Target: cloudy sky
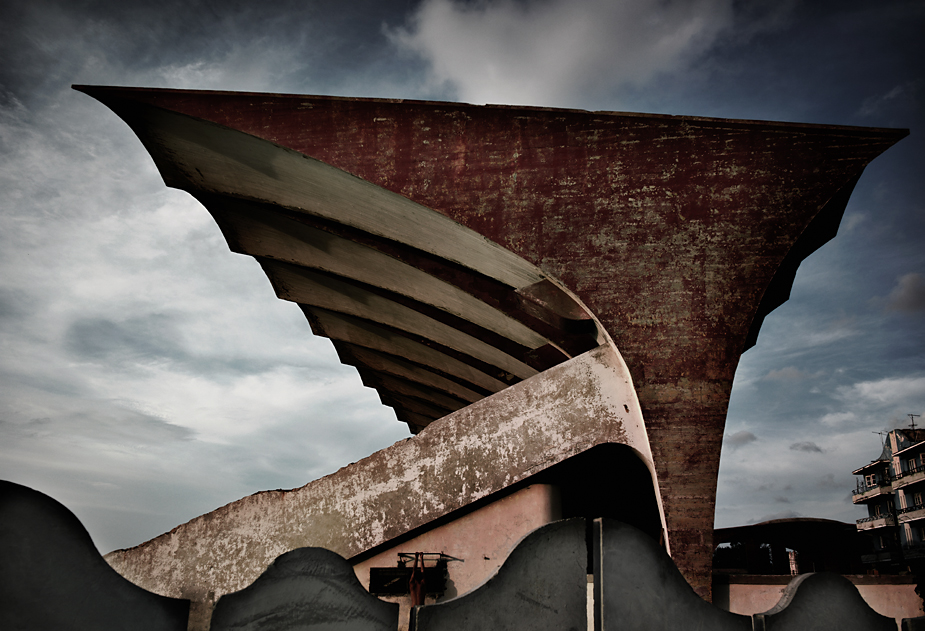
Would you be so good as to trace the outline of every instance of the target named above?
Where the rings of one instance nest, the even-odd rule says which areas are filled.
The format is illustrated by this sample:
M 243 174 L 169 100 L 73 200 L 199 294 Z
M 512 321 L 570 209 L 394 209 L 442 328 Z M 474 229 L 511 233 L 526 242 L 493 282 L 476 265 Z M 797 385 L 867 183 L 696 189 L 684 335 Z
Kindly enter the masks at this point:
M 717 527 L 787 516 L 816 516 L 851 521 L 864 513 L 850 503 L 851 470 L 879 455 L 878 431 L 907 424 L 907 414 L 925 414 L 925 42 L 925 2 L 895 0 L 531 0 L 199 1 L 8 0 L 0 3 L 0 477 L 37 488 L 63 502 L 81 518 L 102 551 L 138 544 L 202 513 L 259 490 L 298 487 L 408 435 L 351 368 L 340 366 L 328 341 L 314 337 L 297 306 L 277 300 L 256 261 L 231 253 L 207 212 L 185 193 L 165 188 L 141 143 L 107 108 L 68 87 L 74 83 L 280 92 L 466 101 L 906 128 L 913 133 L 870 165 L 853 195 L 838 237 L 802 264 L 790 301 L 767 318 L 757 345 L 743 356 L 734 385 L 719 480 Z

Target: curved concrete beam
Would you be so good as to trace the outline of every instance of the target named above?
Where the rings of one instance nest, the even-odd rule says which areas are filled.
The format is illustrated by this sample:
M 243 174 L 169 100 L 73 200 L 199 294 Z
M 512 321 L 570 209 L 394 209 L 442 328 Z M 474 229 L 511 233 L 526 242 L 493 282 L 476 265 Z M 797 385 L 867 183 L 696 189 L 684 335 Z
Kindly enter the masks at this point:
M 318 160 L 246 133 L 159 108 L 147 107 L 125 109 L 119 101 L 103 100 L 132 127 L 155 161 L 167 185 L 178 189 L 214 193 L 262 202 L 270 201 L 284 207 L 327 218 L 400 243 L 404 243 L 467 267 L 516 288 L 527 286 L 544 280 L 546 275 L 533 265 L 477 233 L 415 202 Z
M 424 338 L 446 347 L 450 348 L 502 369 L 522 379 L 535 375 L 538 371 L 495 347 L 408 307 L 390 300 L 367 289 L 343 281 L 337 278 L 317 273 L 308 269 L 274 261 L 262 260 L 261 265 L 276 290 L 278 298 L 355 316 Z
M 337 343 L 344 342 L 399 357 L 432 370 L 464 385 L 482 390 L 484 394 L 492 394 L 505 388 L 511 383 L 506 383 L 470 365 L 439 351 L 372 322 L 344 314 L 303 305 L 303 310 L 306 314 L 315 334 L 328 337 Z
M 253 582 L 278 555 L 301 546 L 323 547 L 350 558 L 473 504 L 599 444 L 618 443 L 630 446 L 650 471 L 657 494 L 658 484 L 639 405 L 629 373 L 618 353 L 611 346 L 602 346 L 431 423 L 423 432 L 296 490 L 258 493 L 213 511 L 137 547 L 108 554 L 107 561 L 128 580 L 157 593 L 202 601 L 210 591 L 216 596 L 238 590 Z
M 244 202 L 229 199 L 220 209 L 213 210 L 213 215 L 226 236 L 234 235 L 234 251 L 252 256 L 272 259 L 324 272 L 403 295 L 466 320 L 529 348 L 539 348 L 550 341 L 509 316 L 456 287 L 421 270 L 365 245 L 286 218 L 279 214 L 251 208 Z

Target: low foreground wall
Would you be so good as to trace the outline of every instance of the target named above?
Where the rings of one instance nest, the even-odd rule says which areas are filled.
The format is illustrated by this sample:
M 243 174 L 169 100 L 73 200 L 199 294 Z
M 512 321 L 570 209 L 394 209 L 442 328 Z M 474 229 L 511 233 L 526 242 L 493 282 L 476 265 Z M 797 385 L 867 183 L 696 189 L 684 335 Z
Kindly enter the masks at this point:
M 749 615 L 767 611 L 777 604 L 794 577 L 783 575 L 720 575 L 714 578 L 713 586 L 714 604 L 733 613 Z M 922 599 L 915 593 L 915 583 L 912 576 L 890 576 L 846 575 L 845 578 L 853 584 L 869 606 L 883 616 L 899 619 L 922 616 L 925 612 Z
M 556 521 L 537 528 L 517 543 L 488 580 L 455 598 L 412 608 L 410 613 L 371 595 L 362 585 L 349 561 L 334 552 L 316 547 L 304 547 L 279 555 L 251 585 L 223 596 L 204 616 L 187 616 L 189 601 L 168 599 L 142 590 L 117 576 L 93 548 L 86 530 L 66 508 L 39 492 L 7 482 L 0 482 L 0 627 L 6 631 L 67 628 L 76 631 L 115 629 L 242 631 L 246 630 L 323 629 L 330 631 L 397 631 L 408 620 L 415 631 L 615 630 L 638 631 L 653 629 L 710 629 L 714 631 L 896 631 L 899 621 L 905 631 L 925 628 L 925 617 L 897 620 L 873 609 L 850 580 L 838 574 L 805 574 L 791 579 L 772 608 L 750 616 L 728 611 L 702 600 L 693 590 L 660 545 L 644 532 L 616 520 L 575 518 Z M 513 502 L 549 507 L 542 487 L 527 491 Z M 760 582 L 741 581 L 729 592 L 736 598 L 740 591 L 767 595 Z M 492 522 L 489 510 L 483 518 L 485 524 Z M 876 590 L 868 590 L 868 597 L 879 597 Z

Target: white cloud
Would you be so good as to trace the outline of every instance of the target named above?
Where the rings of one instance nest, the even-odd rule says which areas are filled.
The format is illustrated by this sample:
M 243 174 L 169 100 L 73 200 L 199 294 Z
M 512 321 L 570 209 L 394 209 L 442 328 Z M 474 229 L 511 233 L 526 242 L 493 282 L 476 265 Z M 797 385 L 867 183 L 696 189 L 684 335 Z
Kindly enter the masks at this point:
M 900 407 L 905 406 L 914 408 L 913 412 L 920 409 L 925 403 L 925 377 L 897 377 L 856 383 L 851 386 L 843 386 L 838 388 L 838 396 L 847 401 L 853 401 L 856 405 L 867 404 L 886 404 L 892 407 Z
M 855 425 L 858 420 L 857 416 L 854 412 L 848 411 L 840 411 L 824 414 L 819 420 L 823 425 L 831 427 L 840 427 Z
M 822 453 L 825 451 L 815 443 L 810 441 L 804 441 L 791 444 L 789 449 L 795 451 L 799 451 L 807 453 Z
M 801 381 L 813 378 L 819 375 L 807 373 L 794 366 L 787 366 L 780 369 L 769 371 L 763 379 L 775 381 Z
M 408 434 L 349 367 L 340 367 L 327 340 L 313 339 L 297 307 L 278 301 L 254 261 L 231 254 L 207 213 L 185 194 L 166 189 L 136 137 L 104 107 L 67 87 L 70 82 L 428 98 L 441 83 L 463 100 L 574 106 L 620 108 L 616 95 L 645 92 L 656 110 L 694 114 L 699 107 L 723 116 L 768 116 L 843 122 L 845 96 L 786 64 L 791 40 L 765 41 L 738 59 L 712 57 L 728 42 L 767 28 L 769 10 L 784 16 L 792 1 L 674 0 L 425 0 L 421 3 L 368 4 L 291 2 L 219 7 L 177 2 L 108 4 L 42 0 L 21 4 L 26 20 L 9 24 L 0 50 L 9 53 L 0 90 L 0 474 L 95 511 L 79 513 L 93 534 L 100 527 L 122 545 L 130 545 L 256 490 L 302 484 Z M 845 499 L 852 469 L 880 453 L 875 431 L 925 406 L 894 381 L 844 385 L 847 378 L 903 374 L 894 350 L 870 352 L 884 338 L 854 309 L 857 294 L 845 293 L 846 314 L 795 309 L 809 298 L 835 304 L 826 288 L 856 284 L 854 268 L 830 265 L 837 239 L 801 265 L 793 300 L 767 319 L 758 348 L 746 355 L 736 378 L 736 390 L 753 383 L 774 393 L 731 416 L 726 447 L 720 478 L 719 514 L 730 525 L 774 510 L 774 497 L 787 498 L 794 513 L 853 519 L 860 510 Z M 915 85 L 877 76 L 884 88 L 861 115 L 896 112 L 915 104 Z M 879 199 L 875 226 L 849 207 L 843 231 L 884 231 L 904 201 L 912 215 L 916 204 L 903 196 Z M 881 271 L 870 233 L 852 243 L 850 257 Z M 825 374 L 811 383 L 817 396 L 806 398 L 795 385 L 764 380 Z M 827 64 L 803 63 L 833 77 L 862 78 L 850 53 L 840 75 Z M 918 291 L 914 278 L 896 287 L 898 306 Z M 794 441 L 811 442 L 825 451 L 807 458 Z M 750 364 L 748 357 L 771 347 L 773 362 Z M 109 324 L 117 334 L 108 345 L 95 336 Z M 876 168 L 861 179 L 854 201 L 878 174 Z M 394 54 L 396 44 L 417 57 L 412 65 Z M 920 364 L 913 339 L 905 366 Z M 379 29 L 382 22 L 406 26 L 387 31 L 391 45 Z M 837 40 L 822 38 L 824 50 L 839 50 Z M 412 20 L 399 15 L 408 6 L 418 7 Z M 800 109 L 800 99 L 812 100 L 816 109 Z M 893 181 L 873 180 L 893 192 Z M 775 83 L 782 73 L 795 82 Z M 417 73 L 429 64 L 430 78 Z
M 166 188 L 141 144 L 111 112 L 86 96 L 60 86 L 54 107 L 12 101 L 0 108 L 0 412 L 0 476 L 50 493 L 76 510 L 103 549 L 135 544 L 222 504 L 263 489 L 299 486 L 408 435 L 407 430 L 360 380 L 354 368 L 340 365 L 329 340 L 314 337 L 298 306 L 278 300 L 255 260 L 231 253 L 209 213 L 187 194 Z M 216 76 L 227 87 L 268 87 L 236 73 L 233 63 Z M 135 79 L 163 75 L 176 71 L 170 65 L 141 71 Z M 271 60 L 254 58 L 252 77 Z M 160 515 L 158 520 L 137 519 L 148 512 Z M 244 83 L 228 86 L 234 75 Z
M 834 283 L 832 273 L 813 275 L 802 271 L 812 261 L 812 257 L 802 263 L 791 299 L 769 315 L 763 323 L 756 347 L 763 351 L 771 351 L 779 356 L 779 361 L 788 363 L 765 373 L 762 379 L 781 379 L 796 376 L 798 371 L 808 377 L 820 377 L 826 373 L 816 370 L 809 372 L 803 362 L 805 356 L 811 356 L 817 349 L 845 344 L 848 339 L 858 337 L 865 331 L 866 323 L 854 314 L 848 314 L 840 310 L 829 310 L 820 314 L 818 310 L 806 308 L 808 300 L 825 290 L 818 286 Z
M 726 446 L 734 449 L 756 441 L 757 437 L 752 433 L 744 430 L 725 436 L 724 443 Z
M 528 3 L 511 0 L 488 0 L 469 4 L 450 0 L 425 0 L 406 27 L 386 31 L 396 45 L 419 55 L 430 63 L 434 83 L 451 85 L 459 99 L 470 102 L 573 106 L 579 94 L 605 94 L 624 85 L 642 85 L 660 74 L 682 70 L 704 53 L 733 23 L 733 2 L 729 0 L 628 0 L 616 3 L 610 0 L 550 0 Z
M 849 212 L 851 213 L 846 213 L 840 225 L 840 229 L 846 232 L 850 232 L 867 220 L 867 215 L 860 212 Z
M 299 57 L 301 51 L 289 41 L 280 41 L 270 37 L 260 37 L 255 39 L 235 41 L 233 46 L 214 55 L 212 59 L 183 60 L 152 69 L 146 81 L 150 85 L 163 85 L 177 88 L 196 89 L 211 89 L 278 92 L 287 75 L 305 64 Z
M 897 280 L 897 284 L 886 298 L 886 310 L 891 311 L 897 311 L 907 313 L 917 313 L 925 311 L 925 276 L 918 273 L 910 273 L 902 276 Z
M 919 80 L 912 80 L 895 86 L 883 94 L 867 98 L 862 104 L 857 114 L 863 117 L 881 116 L 886 111 L 899 108 L 912 108 L 918 106 L 919 100 L 918 96 L 923 82 Z

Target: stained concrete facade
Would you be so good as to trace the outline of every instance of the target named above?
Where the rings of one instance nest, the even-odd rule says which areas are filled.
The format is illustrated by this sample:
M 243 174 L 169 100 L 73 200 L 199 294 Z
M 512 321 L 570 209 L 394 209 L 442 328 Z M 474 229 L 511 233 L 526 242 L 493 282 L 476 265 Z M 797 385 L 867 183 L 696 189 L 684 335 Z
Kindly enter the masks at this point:
M 299 303 L 316 333 L 332 338 L 339 353 L 414 432 L 460 413 L 509 392 L 511 386 L 542 377 L 602 344 L 624 358 L 645 425 L 647 445 L 638 452 L 652 461 L 671 554 L 687 580 L 702 595 L 709 598 L 711 538 L 720 449 L 730 389 L 740 354 L 756 341 L 762 318 L 786 299 L 799 262 L 834 235 L 852 189 L 867 163 L 905 135 L 906 131 L 585 111 L 307 96 L 80 87 L 118 113 L 140 137 L 169 185 L 192 193 L 211 211 L 233 250 L 257 257 L 281 298 Z M 401 506 L 390 512 L 362 515 L 354 545 L 362 547 L 408 524 Z M 606 422 L 591 437 L 569 442 L 572 451 L 606 440 Z M 504 457 L 509 480 L 522 475 L 521 462 Z M 459 435 L 457 448 L 465 451 L 473 436 Z M 582 403 L 573 398 L 575 417 L 586 413 Z M 286 545 L 287 537 L 270 542 L 268 550 Z M 336 474 L 349 487 L 351 473 Z
M 632 483 L 643 487 L 644 496 L 651 497 L 655 526 L 651 538 L 657 539 L 663 523 L 654 466 L 636 396 L 626 366 L 611 346 L 601 346 L 428 425 L 419 434 L 296 490 L 258 493 L 204 515 L 137 547 L 111 553 L 105 558 L 117 571 L 132 582 L 158 594 L 179 596 L 193 601 L 191 619 L 207 621 L 209 608 L 221 595 L 242 589 L 255 580 L 278 555 L 302 546 L 324 547 L 349 559 L 373 550 L 386 551 L 405 534 L 430 530 L 439 519 L 450 519 L 485 500 L 501 499 L 505 491 L 563 465 L 599 446 L 620 445 L 640 467 Z M 509 520 L 518 514 L 524 528 L 557 517 L 552 506 L 537 501 L 516 503 L 514 512 L 499 508 Z M 472 524 L 481 528 L 494 509 L 488 505 Z M 491 564 L 482 568 L 470 582 L 488 578 Z M 645 507 L 629 506 L 628 519 Z M 462 532 L 471 531 L 461 520 Z

